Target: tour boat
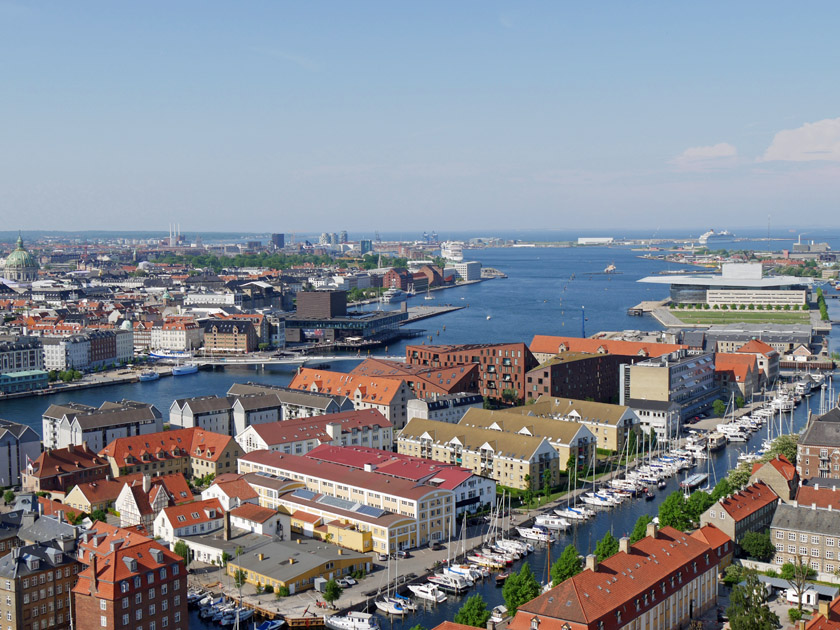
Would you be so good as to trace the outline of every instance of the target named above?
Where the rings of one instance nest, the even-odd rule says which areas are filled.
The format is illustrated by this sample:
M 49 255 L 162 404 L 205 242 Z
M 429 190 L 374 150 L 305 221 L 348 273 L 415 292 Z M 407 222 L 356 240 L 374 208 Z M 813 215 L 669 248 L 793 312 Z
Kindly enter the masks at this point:
M 542 528 L 532 527 L 533 528 L 523 527 L 517 527 L 516 529 L 519 535 L 524 538 L 530 540 L 534 540 L 540 542 L 551 542 L 551 533 Z
M 143 371 L 139 376 L 138 380 L 141 382 L 148 382 L 158 380 L 161 376 L 155 371 L 150 370 L 148 371 Z
M 535 525 L 552 529 L 558 529 L 567 530 L 571 527 L 571 523 L 564 518 L 546 515 L 539 515 L 535 517 Z

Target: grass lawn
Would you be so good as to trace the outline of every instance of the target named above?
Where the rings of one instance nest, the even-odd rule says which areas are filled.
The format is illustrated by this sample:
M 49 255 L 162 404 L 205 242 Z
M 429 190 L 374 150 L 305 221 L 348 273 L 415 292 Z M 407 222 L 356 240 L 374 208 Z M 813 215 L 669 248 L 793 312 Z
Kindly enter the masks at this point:
M 810 323 L 810 311 L 760 311 L 740 310 L 736 311 L 680 309 L 668 309 L 672 315 L 687 324 L 722 324 L 746 322 L 751 323 L 803 324 Z

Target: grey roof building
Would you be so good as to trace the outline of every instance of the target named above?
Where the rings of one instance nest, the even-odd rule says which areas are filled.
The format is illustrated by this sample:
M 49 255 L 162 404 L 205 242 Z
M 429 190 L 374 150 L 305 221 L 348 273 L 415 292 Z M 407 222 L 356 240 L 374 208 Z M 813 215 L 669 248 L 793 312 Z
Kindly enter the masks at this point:
M 60 448 L 87 443 L 91 449 L 98 452 L 114 439 L 158 432 L 163 429 L 162 414 L 153 404 L 127 400 L 117 402 L 104 401 L 99 408 L 73 403 L 62 405 L 51 405 L 42 416 L 42 423 L 44 447 L 48 449 Z
M 840 566 L 837 555 L 840 551 L 840 529 L 838 529 L 838 515 L 835 510 L 810 507 L 797 507 L 789 504 L 779 503 L 770 525 L 771 541 L 777 546 L 774 561 L 778 566 L 802 558 L 810 567 L 819 572 L 832 573 Z
M 812 419 L 808 427 L 800 438 L 797 445 L 797 470 L 801 479 L 823 478 L 828 479 L 840 479 L 840 408 L 835 408 L 820 416 Z
M 20 471 L 24 469 L 29 461 L 34 461 L 41 452 L 41 443 L 40 436 L 29 426 L 16 422 L 0 419 L 0 486 L 18 486 L 21 482 Z

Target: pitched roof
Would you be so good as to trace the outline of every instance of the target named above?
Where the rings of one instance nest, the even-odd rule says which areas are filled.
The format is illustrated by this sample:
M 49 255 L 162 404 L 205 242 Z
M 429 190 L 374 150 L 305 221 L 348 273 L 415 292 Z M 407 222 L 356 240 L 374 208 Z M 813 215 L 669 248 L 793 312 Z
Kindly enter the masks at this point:
M 64 448 L 47 450 L 40 454 L 36 460 L 27 466 L 27 474 L 42 479 L 87 469 L 98 467 L 107 468 L 107 460 L 88 448 L 87 443 L 84 443 L 80 446 L 69 446 Z
M 230 511 L 230 516 L 262 524 L 279 513 L 275 510 L 250 503 L 244 503 Z
M 657 606 L 683 585 L 673 586 L 665 579 L 681 571 L 691 577 L 694 562 L 702 572 L 716 564 L 718 559 L 705 541 L 666 526 L 653 537 L 647 537 L 632 545 L 629 552 L 620 552 L 600 563 L 595 571 L 587 569 L 521 606 L 510 626 L 511 630 L 528 630 L 532 616 L 536 614 L 546 617 L 575 623 L 590 624 L 609 615 L 614 620 L 614 611 L 621 609 L 623 624 Z M 642 597 L 655 589 L 656 598 L 642 606 Z M 639 600 L 639 608 L 635 608 L 635 600 Z M 664 582 L 665 595 L 660 589 Z
M 350 433 L 354 431 L 377 426 L 383 428 L 393 427 L 392 423 L 377 409 L 362 409 L 356 411 L 290 419 L 274 422 L 251 425 L 250 429 L 254 431 L 269 446 L 304 440 L 318 439 L 321 443 L 331 442 L 333 438 L 327 431 L 327 424 L 339 424 L 342 433 Z
M 212 498 L 181 505 L 164 508 L 162 511 L 173 528 L 180 528 L 220 519 L 225 514 L 219 499 Z
M 809 506 L 796 506 L 780 503 L 777 506 L 770 528 L 798 531 L 808 533 L 831 535 L 837 535 L 837 515 L 833 510 L 815 509 Z
M 496 411 L 474 408 L 470 408 L 459 421 L 458 426 L 476 427 L 492 429 L 507 433 L 546 437 L 553 443 L 569 445 L 582 430 L 590 437 L 594 439 L 593 434 L 575 419 L 547 417 L 537 415 L 509 413 L 504 410 Z
M 249 382 L 244 384 L 240 383 L 233 384 L 228 391 L 228 396 L 242 396 L 250 394 L 274 394 L 282 403 L 319 409 L 327 409 L 334 401 L 340 408 L 348 403 L 347 397 L 343 395 L 334 395 L 326 393 L 308 391 L 271 385 L 265 385 Z
M 724 509 L 735 521 L 740 521 L 767 505 L 778 501 L 779 497 L 772 489 L 763 482 L 759 481 L 730 496 L 719 501 L 720 508 Z
M 83 595 L 90 595 L 93 570 L 91 563 L 91 552 L 95 552 L 97 584 L 96 595 L 104 599 L 115 599 L 120 595 L 119 582 L 137 575 L 142 575 L 152 570 L 165 566 L 180 565 L 180 572 L 184 570 L 182 558 L 159 543 L 141 534 L 136 529 L 115 527 L 102 522 L 96 522 L 89 531 L 83 533 L 78 543 L 81 550 L 77 558 L 88 566 L 79 573 L 73 592 Z
M 536 402 L 529 405 L 502 409 L 503 413 L 566 419 L 574 419 L 578 417 L 582 422 L 595 422 L 616 425 L 625 415 L 630 410 L 628 406 L 613 404 L 556 397 L 543 394 L 538 398 Z
M 382 405 L 389 405 L 400 392 L 405 383 L 402 378 L 374 377 L 306 368 L 301 368 L 290 383 L 291 388 L 346 396 L 354 400 L 358 391 L 362 401 Z
M 840 448 L 840 409 L 835 408 L 812 421 L 800 438 L 798 444 L 801 445 L 820 446 Z
M 736 382 L 745 382 L 751 373 L 756 370 L 756 360 L 754 356 L 750 354 L 724 353 L 719 352 L 715 356 L 715 372 L 720 373 L 727 372 L 734 378 Z
M 650 342 L 641 342 L 606 339 L 597 339 L 542 335 L 535 335 L 529 347 L 532 353 L 551 354 L 557 354 L 561 352 L 577 352 L 611 354 L 629 356 L 635 356 L 656 357 L 675 352 L 681 349 L 687 349 L 688 346 L 681 344 L 670 344 Z
M 771 356 L 779 354 L 774 348 L 762 341 L 754 338 L 736 350 L 736 352 L 741 353 L 761 354 L 767 356 Z
M 214 395 L 180 399 L 175 401 L 181 409 L 189 408 L 194 415 L 198 414 L 225 411 L 230 409 L 232 405 L 233 399 L 229 397 L 220 397 Z
M 787 482 L 793 481 L 797 474 L 796 468 L 783 454 L 777 454 L 774 458 L 764 463 L 760 463 L 756 462 L 753 466 L 752 470 L 752 474 L 754 474 L 761 468 L 766 465 L 772 466 L 775 469 L 782 475 Z
M 214 482 L 208 490 L 215 487 L 227 496 L 231 498 L 237 497 L 242 500 L 258 498 L 258 494 L 242 477 L 231 480 Z
M 114 461 L 119 468 L 139 464 L 145 461 L 153 461 L 166 460 L 184 457 L 190 457 L 216 462 L 232 441 L 231 437 L 193 427 L 115 439 L 99 453 Z
M 825 509 L 840 510 L 840 481 L 826 479 L 825 481 L 832 481 L 837 485 L 815 483 L 812 485 L 803 485 L 798 488 L 796 496 L 797 505 L 804 507 L 815 507 Z
M 91 504 L 100 503 L 104 501 L 112 501 L 117 498 L 125 483 L 130 483 L 134 481 L 142 481 L 142 473 L 134 473 L 134 474 L 117 477 L 113 479 L 105 479 L 77 484 L 76 488 Z
M 44 497 L 38 497 L 38 502 L 40 506 L 42 515 L 49 516 L 57 516 L 61 512 L 66 520 L 67 515 L 74 518 L 85 513 L 63 503 Z
M 280 471 L 281 475 L 286 472 L 309 476 L 356 487 L 411 499 L 418 499 L 435 490 L 432 486 L 401 479 L 378 473 L 352 469 L 328 462 L 314 460 L 303 456 L 284 454 L 266 450 L 257 450 L 240 457 L 240 461 L 250 462 Z
M 836 597 L 829 605 L 828 614 L 826 616 L 818 612 L 815 616 L 810 619 L 805 626 L 805 630 L 840 630 L 840 597 Z

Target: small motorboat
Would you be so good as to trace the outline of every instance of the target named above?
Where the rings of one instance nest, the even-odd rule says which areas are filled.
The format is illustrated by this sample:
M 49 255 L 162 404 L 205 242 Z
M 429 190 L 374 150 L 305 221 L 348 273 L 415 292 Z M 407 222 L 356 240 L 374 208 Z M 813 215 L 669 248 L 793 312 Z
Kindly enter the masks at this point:
M 498 573 L 495 577 L 495 581 L 497 586 L 502 586 L 509 576 L 510 575 L 507 571 L 502 573 Z
M 434 583 L 425 583 L 427 584 L 412 585 L 408 585 L 408 589 L 417 597 L 422 599 L 439 603 L 445 602 L 448 598 L 446 594 L 442 591 Z
M 324 625 L 331 630 L 378 630 L 379 626 L 376 617 L 368 613 L 351 611 L 346 615 L 328 615 L 324 617 Z M 257 630 L 263 630 L 262 626 L 258 626 Z
M 141 373 L 138 378 L 139 382 L 149 382 L 157 380 L 161 377 L 160 376 L 157 371 L 148 370 Z
M 646 501 L 650 501 L 654 499 L 655 497 L 654 493 L 647 491 L 645 494 L 645 499 Z

